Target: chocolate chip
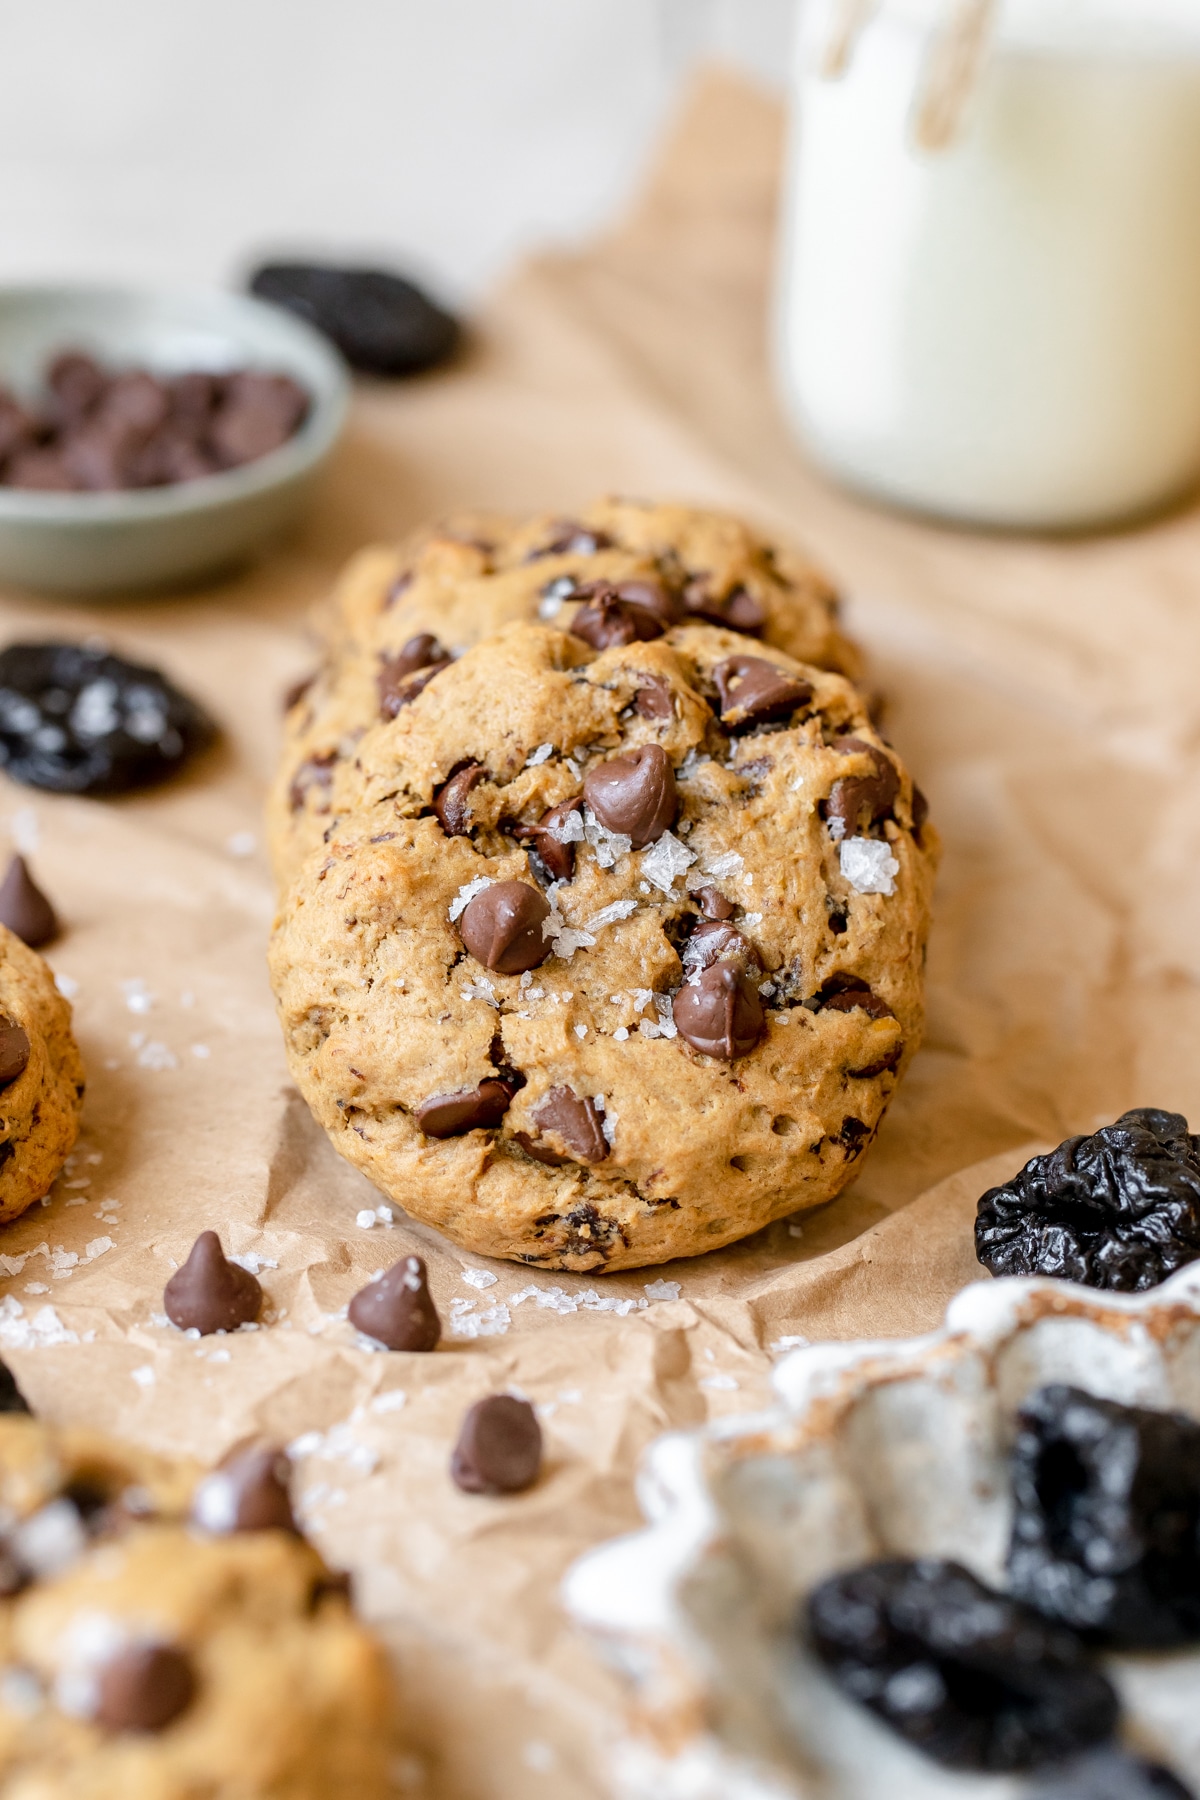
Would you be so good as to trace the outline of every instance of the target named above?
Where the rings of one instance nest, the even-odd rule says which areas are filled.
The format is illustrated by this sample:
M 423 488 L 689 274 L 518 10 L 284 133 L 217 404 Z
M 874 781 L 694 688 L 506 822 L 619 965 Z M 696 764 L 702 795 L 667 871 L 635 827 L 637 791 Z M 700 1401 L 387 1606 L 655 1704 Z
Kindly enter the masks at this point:
M 612 589 L 602 589 L 575 615 L 570 631 L 598 650 L 622 646 L 638 641 L 649 641 L 661 636 L 664 630 L 663 623 L 649 610 L 621 599 Z
M 447 656 L 427 664 L 414 672 L 403 668 L 406 658 L 404 650 L 399 656 L 382 660 L 377 682 L 380 703 L 379 716 L 385 722 L 394 719 L 402 709 L 413 702 L 429 684 L 452 660 Z
M 6 460 L 16 452 L 34 441 L 35 425 L 31 417 L 9 391 L 0 388 L 0 461 Z
M 23 857 L 18 854 L 13 857 L 0 888 L 0 922 L 31 948 L 37 949 L 57 939 L 60 932 L 59 922 L 50 901 L 33 880 Z
M 435 665 L 443 665 L 451 660 L 450 654 L 432 633 L 420 633 L 408 639 L 398 652 L 393 656 L 383 659 L 393 681 L 398 683 L 419 670 Z
M 253 461 L 281 447 L 293 435 L 303 421 L 310 405 L 308 393 L 289 377 L 252 370 L 240 370 L 229 376 L 207 434 L 209 445 L 220 467 L 231 468 Z
M 630 836 L 633 849 L 640 849 L 657 840 L 674 822 L 678 806 L 678 797 L 672 765 L 660 744 L 645 745 L 593 766 L 584 778 L 584 795 L 594 814 L 608 830 Z
M 28 1064 L 31 1052 L 30 1040 L 24 1028 L 12 1018 L 0 1013 L 0 1089 L 8 1087 L 23 1073 Z
M 579 811 L 580 802 L 577 797 L 559 803 L 547 810 L 535 825 L 516 823 L 510 829 L 515 839 L 532 849 L 540 860 L 552 881 L 570 879 L 574 872 L 575 852 L 574 842 L 561 842 L 554 834 L 564 826 L 571 813 Z
M 273 263 L 260 267 L 250 280 L 250 290 L 262 299 L 292 311 L 329 337 L 353 367 L 380 376 L 400 377 L 415 374 L 445 361 L 456 350 L 462 333 L 458 321 L 411 281 L 388 270 L 294 263 Z
M 212 1536 L 265 1530 L 298 1531 L 292 1510 L 289 1491 L 292 1468 L 288 1455 L 277 1446 L 253 1438 L 236 1444 L 209 1475 L 198 1483 L 191 1506 L 191 1521 Z
M 895 1018 L 894 1013 L 884 1000 L 866 987 L 844 987 L 821 998 L 821 1010 L 832 1010 L 844 1012 L 862 1010 L 875 1019 Z
M 789 718 L 796 708 L 812 699 L 812 688 L 808 683 L 798 680 L 765 659 L 747 655 L 737 655 L 724 660 L 713 671 L 721 702 L 720 715 L 722 723 L 734 729 L 756 726 Z
M 381 610 L 385 611 L 391 608 L 395 603 L 412 585 L 416 577 L 414 571 L 410 569 L 403 571 L 399 574 L 386 594 Z
M 539 1163 L 549 1167 L 564 1167 L 572 1161 L 571 1157 L 557 1153 L 525 1132 L 518 1131 L 513 1134 L 514 1140 L 528 1156 Z
M 20 1390 L 11 1369 L 5 1364 L 0 1363 L 0 1414 L 17 1413 L 29 1414 L 32 1410 Z
M 393 1351 L 432 1352 L 441 1338 L 441 1322 L 429 1290 L 425 1262 L 419 1256 L 407 1256 L 356 1293 L 349 1304 L 348 1317 L 356 1329 Z
M 589 1164 L 601 1163 L 609 1156 L 610 1147 L 603 1131 L 600 1114 L 592 1098 L 578 1096 L 569 1086 L 557 1086 L 550 1089 L 531 1115 L 540 1133 L 554 1132 L 567 1146 L 577 1160 Z
M 736 905 L 724 897 L 715 886 L 710 885 L 697 890 L 694 896 L 698 903 L 705 918 L 717 921 L 725 921 L 733 917 L 736 911 Z
M 28 491 L 63 492 L 77 491 L 77 484 L 71 475 L 59 448 L 39 448 L 20 449 L 12 458 L 5 469 L 5 481 L 8 486 Z
M 163 1644 L 132 1645 L 116 1653 L 98 1672 L 94 1717 L 97 1723 L 114 1731 L 159 1732 L 185 1711 L 194 1698 L 198 1685 L 191 1661 L 181 1648 Z
M 765 1016 L 756 986 L 745 974 L 726 962 L 717 962 L 702 971 L 696 980 L 687 982 L 675 996 L 673 1016 L 679 1033 L 691 1047 L 703 1054 L 730 1060 L 746 1055 L 756 1046 L 763 1032 Z
M 417 1121 L 426 1138 L 444 1139 L 465 1134 L 475 1129 L 491 1129 L 498 1125 L 511 1103 L 512 1093 L 510 1086 L 501 1079 L 486 1079 L 475 1087 L 451 1093 L 437 1094 L 422 1102 L 414 1111 Z
M 674 718 L 674 704 L 670 684 L 660 676 L 642 676 L 642 684 L 635 693 L 634 704 L 638 715 L 650 720 L 669 719 Z
M 494 883 L 473 897 L 463 912 L 458 927 L 463 943 L 472 956 L 486 967 L 508 975 L 540 967 L 550 954 L 550 946 L 541 931 L 543 921 L 550 916 L 551 908 L 541 893 L 526 883 L 513 880 Z
M 52 361 L 46 372 L 46 381 L 50 397 L 50 414 L 57 425 L 69 425 L 84 417 L 99 401 L 107 385 L 107 375 L 92 357 L 82 352 L 68 350 L 61 353 Z
M 589 555 L 611 546 L 612 540 L 604 533 L 572 520 L 559 520 L 551 528 L 551 535 L 542 545 L 529 553 L 525 560 L 532 561 L 551 555 L 566 554 Z
M 894 764 L 881 750 L 861 739 L 847 737 L 832 746 L 838 754 L 862 754 L 870 759 L 874 772 L 869 776 L 845 777 L 835 783 L 822 809 L 826 821 L 838 821 L 844 836 L 856 835 L 889 816 L 900 790 L 900 780 Z
M 314 753 L 300 764 L 296 770 L 289 788 L 289 803 L 292 813 L 300 810 L 304 805 L 310 791 L 316 790 L 321 798 L 326 800 L 333 781 L 334 766 L 339 758 L 335 748 Z M 318 807 L 317 811 L 329 811 L 327 804 Z
M 474 1494 L 499 1495 L 524 1491 L 537 1480 L 541 1466 L 542 1438 L 537 1418 L 529 1402 L 510 1395 L 492 1395 L 476 1403 L 467 1413 L 451 1458 L 451 1478 L 462 1491 Z
M 758 970 L 761 966 L 757 951 L 745 936 L 726 920 L 713 920 L 700 923 L 695 927 L 684 948 L 683 961 L 690 974 L 710 967 L 718 962 L 732 963 L 742 970 Z
M 454 772 L 446 782 L 434 790 L 432 808 L 448 836 L 466 835 L 470 828 L 470 814 L 467 802 L 471 792 L 488 773 L 484 765 L 471 761 Z
M 257 1321 L 264 1295 L 259 1282 L 252 1274 L 225 1258 L 216 1231 L 206 1229 L 197 1239 L 186 1261 L 170 1278 L 164 1290 L 164 1309 L 173 1323 L 183 1330 L 197 1328 L 203 1336 L 220 1330 L 232 1331 L 242 1324 Z
M 747 635 L 759 635 L 766 624 L 765 608 L 741 585 L 722 596 L 713 595 L 708 576 L 698 576 L 687 583 L 682 593 L 682 605 L 686 613 L 705 622 L 739 631 Z
M 662 583 L 651 578 L 631 578 L 612 583 L 613 590 L 621 600 L 649 611 L 667 627 L 677 623 L 682 613 L 682 607 L 676 595 Z

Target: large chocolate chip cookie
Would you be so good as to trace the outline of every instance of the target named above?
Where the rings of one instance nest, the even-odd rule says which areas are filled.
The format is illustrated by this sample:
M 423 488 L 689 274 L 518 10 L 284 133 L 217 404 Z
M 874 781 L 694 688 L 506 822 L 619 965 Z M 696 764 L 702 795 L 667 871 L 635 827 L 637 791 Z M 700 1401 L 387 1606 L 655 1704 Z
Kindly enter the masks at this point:
M 464 652 L 368 728 L 329 774 L 324 837 L 299 865 L 273 933 L 272 968 L 290 1063 L 303 1093 L 338 1149 L 407 1209 L 473 1250 L 554 1268 L 614 1270 L 726 1245 L 778 1217 L 831 1199 L 850 1178 L 922 1033 L 921 970 L 937 844 L 907 774 L 873 729 L 850 682 L 706 619 L 660 615 L 627 631 L 611 598 L 593 596 L 548 624 L 511 623 Z
M 55 986 L 53 976 L 45 961 L 9 930 L 0 925 L 0 1224 L 18 1215 L 47 1193 L 76 1141 L 84 1091 L 84 1072 L 71 1028 L 71 1007 Z

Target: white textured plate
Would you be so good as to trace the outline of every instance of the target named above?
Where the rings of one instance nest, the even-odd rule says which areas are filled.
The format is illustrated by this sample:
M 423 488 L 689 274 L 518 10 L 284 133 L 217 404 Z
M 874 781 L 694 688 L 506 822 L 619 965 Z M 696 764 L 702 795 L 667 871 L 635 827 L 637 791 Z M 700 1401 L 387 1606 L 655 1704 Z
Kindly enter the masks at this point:
M 1010 1514 L 1008 1455 L 1016 1409 L 1033 1389 L 1060 1380 L 1115 1400 L 1200 1415 L 1200 1267 L 1197 1263 L 1145 1295 L 1119 1297 L 1052 1280 L 1003 1280 L 974 1283 L 951 1302 L 943 1330 L 916 1340 L 811 1346 L 788 1355 L 776 1368 L 777 1410 L 662 1438 L 648 1453 L 638 1492 L 648 1528 L 589 1553 L 568 1572 L 564 1603 L 629 1677 L 633 1688 L 629 1733 L 614 1754 L 615 1789 L 628 1800 L 1013 1800 L 1026 1784 L 1013 1778 L 943 1772 L 842 1696 L 798 1642 L 793 1627 L 802 1598 L 827 1574 L 883 1555 L 956 1557 L 990 1583 L 1001 1585 Z M 1200 1785 L 1200 1656 L 1197 1652 L 1111 1657 L 1106 1665 L 1121 1692 L 1129 1741 Z

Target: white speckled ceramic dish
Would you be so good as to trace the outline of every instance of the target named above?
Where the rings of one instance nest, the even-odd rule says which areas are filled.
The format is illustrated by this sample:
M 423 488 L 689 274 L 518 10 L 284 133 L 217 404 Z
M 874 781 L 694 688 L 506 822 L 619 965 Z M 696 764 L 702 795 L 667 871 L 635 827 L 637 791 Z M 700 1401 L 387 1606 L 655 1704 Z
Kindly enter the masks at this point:
M 1200 1264 L 1148 1293 L 1126 1298 L 1043 1279 L 986 1281 L 969 1286 L 950 1304 L 943 1330 L 919 1340 L 814 1346 L 788 1355 L 774 1372 L 781 1405 L 773 1412 L 662 1438 L 648 1456 L 639 1496 L 649 1523 L 644 1531 L 593 1551 L 574 1566 L 565 1585 L 565 1604 L 630 1678 L 634 1691 L 630 1733 L 615 1754 L 614 1787 L 627 1800 L 1016 1800 L 1026 1785 L 1012 1777 L 970 1776 L 940 1770 L 837 1691 L 792 1632 L 800 1600 L 827 1574 L 883 1555 L 955 1557 L 1000 1586 L 1011 1515 L 1007 1458 L 1016 1409 L 1032 1390 L 1058 1380 L 1116 1400 L 1200 1415 Z M 1129 1742 L 1200 1784 L 1200 1652 L 1111 1656 L 1106 1664 L 1121 1693 Z
M 65 347 L 87 350 L 108 366 L 145 366 L 157 374 L 250 367 L 291 375 L 311 394 L 311 410 L 297 433 L 283 447 L 245 466 L 195 481 L 136 491 L 111 493 L 44 493 L 0 487 L 0 581 L 51 592 L 111 594 L 186 584 L 237 565 L 293 523 L 306 501 L 315 476 L 341 432 L 348 400 L 349 380 L 338 354 L 321 335 L 298 318 L 250 297 L 215 291 L 150 292 L 116 287 L 29 287 L 0 288 L 0 382 L 25 396 L 37 394 L 44 368 Z

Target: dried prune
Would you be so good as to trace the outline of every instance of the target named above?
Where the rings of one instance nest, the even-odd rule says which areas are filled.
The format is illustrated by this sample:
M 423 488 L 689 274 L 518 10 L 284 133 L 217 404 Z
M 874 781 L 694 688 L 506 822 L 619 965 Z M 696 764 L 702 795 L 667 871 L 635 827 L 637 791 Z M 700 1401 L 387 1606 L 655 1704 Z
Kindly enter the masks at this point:
M 152 667 L 134 664 L 91 645 L 50 642 L 11 644 L 0 653 L 0 765 L 13 780 L 48 790 L 78 794 L 113 794 L 154 784 L 173 774 L 191 754 L 208 744 L 216 735 L 215 726 L 199 706 Z
M 1077 1759 L 1061 1768 L 1048 1772 L 1031 1790 L 1027 1800 L 1194 1800 L 1192 1793 L 1169 1770 L 1114 1749 L 1110 1749 Z
M 975 1238 L 978 1259 L 995 1275 L 1048 1275 L 1103 1289 L 1139 1291 L 1156 1286 L 1181 1267 L 1200 1256 L 1200 1144 L 1181 1115 L 1149 1108 L 1130 1111 L 1091 1135 L 1070 1138 L 1048 1155 L 1034 1157 L 1010 1182 L 985 1192 L 978 1204 Z
M 298 314 L 331 339 L 353 367 L 379 376 L 407 376 L 445 361 L 458 347 L 462 331 L 457 321 L 412 282 L 390 271 L 313 264 L 273 263 L 261 266 L 250 279 L 250 290 L 260 298 Z
M 1200 1425 L 1185 1416 L 1119 1404 L 1060 1383 L 1038 1389 L 1020 1408 L 1012 1464 L 1015 1510 L 1008 1565 L 1011 1590 L 1045 1615 L 1114 1644 L 1134 1648 L 1162 1648 L 1200 1639 Z
M 1083 1643 L 1073 1632 L 1048 1623 L 1024 1604 L 989 1589 L 960 1564 L 936 1559 L 881 1561 L 832 1576 L 811 1593 L 807 1606 L 808 1639 L 840 1688 L 883 1720 L 911 1744 L 947 1768 L 1016 1772 L 1066 1758 L 1111 1739 L 1119 1708 L 1114 1689 L 1088 1659 Z

